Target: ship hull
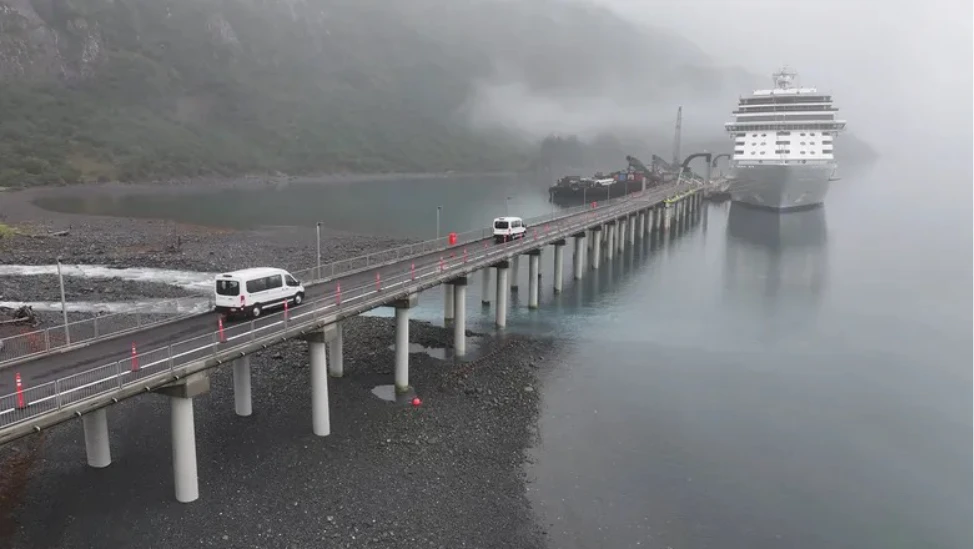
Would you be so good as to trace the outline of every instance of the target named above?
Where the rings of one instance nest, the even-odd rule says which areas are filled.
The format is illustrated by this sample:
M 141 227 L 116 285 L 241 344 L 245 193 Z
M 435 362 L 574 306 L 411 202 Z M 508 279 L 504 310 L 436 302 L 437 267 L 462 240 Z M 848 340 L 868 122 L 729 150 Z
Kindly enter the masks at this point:
M 832 162 L 826 162 L 801 164 L 791 163 L 772 164 L 764 163 L 760 164 L 732 162 L 730 167 L 729 190 L 733 201 L 757 207 L 780 211 L 786 210 L 811 208 L 822 204 L 828 192 L 836 164 Z
M 610 185 L 590 188 L 574 188 L 567 186 L 553 186 L 549 188 L 549 201 L 563 205 L 572 204 L 581 204 L 596 201 L 602 201 L 641 191 L 643 187 L 642 181 L 625 181 L 621 182 L 615 182 Z M 647 181 L 647 188 L 652 185 Z

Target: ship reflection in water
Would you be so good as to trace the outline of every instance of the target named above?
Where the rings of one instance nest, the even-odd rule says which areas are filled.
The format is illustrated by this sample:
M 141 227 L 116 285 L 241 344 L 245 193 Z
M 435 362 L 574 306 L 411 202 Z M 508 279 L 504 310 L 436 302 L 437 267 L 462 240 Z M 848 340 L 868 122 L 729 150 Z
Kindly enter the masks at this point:
M 730 205 L 727 227 L 727 240 L 724 271 L 726 298 L 742 299 L 762 306 L 770 314 L 764 317 L 774 320 L 770 329 L 776 332 L 796 324 L 806 327 L 827 289 L 828 267 L 826 211 L 824 207 L 780 213 L 751 207 L 735 202 Z

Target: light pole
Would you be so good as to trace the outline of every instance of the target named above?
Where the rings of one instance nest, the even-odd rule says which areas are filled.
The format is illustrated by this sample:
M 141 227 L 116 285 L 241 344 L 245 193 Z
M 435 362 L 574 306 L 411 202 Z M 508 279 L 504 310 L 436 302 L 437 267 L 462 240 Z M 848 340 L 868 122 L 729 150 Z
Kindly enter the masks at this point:
M 57 268 L 59 280 L 61 301 L 66 343 L 69 346 L 71 342 L 70 339 L 68 321 L 68 315 L 66 309 L 66 302 L 64 284 L 61 266 L 61 258 L 59 255 L 56 259 L 57 263 Z
M 316 238 L 317 260 L 317 266 L 316 279 L 321 279 L 321 236 L 320 232 L 321 226 L 321 222 L 316 222 Z
M 436 239 L 438 240 L 440 236 L 440 219 L 442 206 L 437 206 L 436 211 Z

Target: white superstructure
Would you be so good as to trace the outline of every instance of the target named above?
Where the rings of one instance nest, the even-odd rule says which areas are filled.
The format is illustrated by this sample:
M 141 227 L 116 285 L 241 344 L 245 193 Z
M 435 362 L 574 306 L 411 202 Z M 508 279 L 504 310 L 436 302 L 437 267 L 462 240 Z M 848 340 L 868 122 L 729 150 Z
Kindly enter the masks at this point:
M 812 88 L 799 87 L 796 83 L 797 74 L 786 68 L 773 75 L 774 89 L 755 90 L 751 96 L 740 98 L 734 121 L 725 124 L 726 131 L 734 138 L 734 149 L 730 164 L 730 191 L 735 201 L 776 209 L 787 209 L 814 206 L 823 201 L 835 172 L 834 137 L 845 128 L 845 121 L 837 119 L 837 110 L 832 103 L 832 96 Z

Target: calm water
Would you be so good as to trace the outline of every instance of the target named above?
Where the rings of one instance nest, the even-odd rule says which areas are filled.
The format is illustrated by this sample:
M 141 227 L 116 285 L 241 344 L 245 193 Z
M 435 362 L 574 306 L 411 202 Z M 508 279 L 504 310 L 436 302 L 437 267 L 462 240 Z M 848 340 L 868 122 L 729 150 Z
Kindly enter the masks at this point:
M 972 371 L 970 165 L 937 174 L 888 163 L 837 183 L 824 209 L 779 216 L 728 205 L 710 206 L 705 222 L 662 249 L 636 248 L 577 284 L 569 280 L 562 295 L 551 294 L 551 252 L 545 251 L 543 308 L 528 312 L 525 293 L 513 299 L 509 330 L 557 336 L 563 343 L 563 362 L 545 377 L 539 445 L 534 449 L 529 494 L 556 547 L 955 548 L 971 546 Z M 435 229 L 435 206 L 443 205 L 443 230 L 462 230 L 481 226 L 503 209 L 511 195 L 511 214 L 533 215 L 550 209 L 543 191 L 524 189 L 514 177 L 459 181 L 431 180 L 298 187 L 252 194 L 229 192 L 200 197 L 132 198 L 82 206 L 88 211 L 174 217 L 189 221 L 249 225 L 258 217 L 270 223 L 312 223 L 321 216 L 335 227 L 428 237 Z M 480 283 L 476 278 L 469 287 L 471 329 L 491 330 L 492 311 L 478 307 Z M 440 290 L 423 295 L 417 317 L 439 321 L 442 309 Z M 526 260 L 521 267 L 521 285 L 526 291 Z M 926 183 L 939 180 L 936 192 Z
M 495 176 L 366 181 L 322 184 L 294 183 L 279 187 L 271 186 L 258 190 L 221 190 L 192 194 L 135 194 L 107 197 L 94 192 L 85 196 L 60 196 L 39 199 L 37 204 L 45 208 L 62 212 L 170 219 L 193 224 L 249 228 L 265 225 L 302 225 L 312 227 L 319 221 L 329 228 L 365 234 L 391 235 L 420 238 L 435 238 L 437 207 L 441 207 L 440 222 L 443 233 L 454 231 L 459 232 L 489 226 L 493 218 L 506 212 L 525 217 L 546 213 L 551 210 L 546 193 L 528 185 L 518 176 Z

